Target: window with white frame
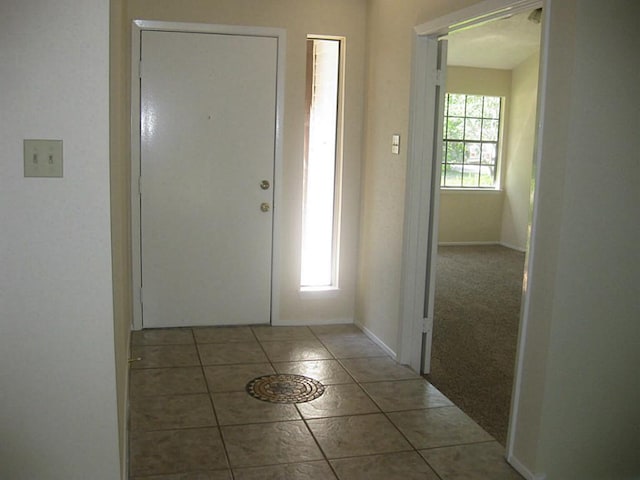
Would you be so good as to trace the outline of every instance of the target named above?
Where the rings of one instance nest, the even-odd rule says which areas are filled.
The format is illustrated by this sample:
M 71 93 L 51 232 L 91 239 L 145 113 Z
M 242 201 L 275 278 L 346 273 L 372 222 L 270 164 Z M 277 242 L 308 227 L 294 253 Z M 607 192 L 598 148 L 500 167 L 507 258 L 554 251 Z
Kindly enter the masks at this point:
M 341 89 L 341 67 L 344 39 L 311 37 L 307 41 L 306 113 L 303 198 L 301 275 L 300 286 L 305 290 L 337 288 L 340 205 L 341 131 L 342 94 Z
M 501 115 L 503 102 L 501 97 L 447 93 L 445 100 L 443 139 L 443 150 L 441 176 L 441 187 L 448 188 L 499 189 L 499 159 Z

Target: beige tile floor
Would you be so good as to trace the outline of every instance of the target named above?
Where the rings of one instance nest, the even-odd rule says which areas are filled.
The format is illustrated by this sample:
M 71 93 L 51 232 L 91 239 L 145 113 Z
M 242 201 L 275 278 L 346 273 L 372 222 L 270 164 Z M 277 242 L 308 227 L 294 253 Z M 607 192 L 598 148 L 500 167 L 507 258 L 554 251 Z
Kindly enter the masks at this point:
M 477 479 L 506 480 L 522 478 L 503 460 L 504 448 L 432 386 L 409 369 L 398 364 L 353 325 L 309 327 L 224 327 L 148 330 L 132 333 L 132 357 L 142 359 L 132 363 L 130 390 L 130 478 L 137 480 L 224 480 L 271 479 L 410 480 L 414 479 L 447 480 Z M 272 404 L 255 399 L 246 393 L 245 386 L 252 378 L 273 373 L 293 373 L 311 377 L 325 384 L 325 393 L 313 401 L 296 404 Z

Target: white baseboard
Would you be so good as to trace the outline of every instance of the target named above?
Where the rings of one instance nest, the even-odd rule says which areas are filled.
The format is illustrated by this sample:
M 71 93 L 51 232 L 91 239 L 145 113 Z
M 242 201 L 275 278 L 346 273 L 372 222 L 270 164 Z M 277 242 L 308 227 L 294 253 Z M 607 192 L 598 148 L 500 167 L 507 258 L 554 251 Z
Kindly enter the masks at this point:
M 488 241 L 484 242 L 474 241 L 472 242 L 438 242 L 439 247 L 440 246 L 482 246 L 499 245 L 500 243 L 496 241 Z
M 129 478 L 129 436 L 130 414 L 130 401 L 129 397 L 130 393 L 129 388 L 130 378 L 130 373 L 131 369 L 128 363 L 126 370 L 126 376 L 124 388 L 125 390 L 124 394 L 125 402 L 124 406 L 125 410 L 123 413 L 124 417 L 124 434 L 122 439 L 123 447 L 120 453 L 123 457 L 121 465 L 121 476 L 122 480 L 125 480 Z M 131 357 L 131 343 L 130 339 L 131 335 L 131 330 L 129 333 L 129 341 L 127 342 L 126 355 L 127 360 Z
M 363 331 L 367 336 L 390 356 L 395 360 L 397 360 L 397 354 L 383 342 L 383 341 L 367 328 L 360 324 L 356 322 L 355 325 Z
M 329 325 L 354 324 L 353 319 L 349 318 L 330 318 L 328 319 L 314 319 L 292 320 L 281 320 L 272 323 L 272 326 L 308 326 Z
M 489 241 L 487 242 L 439 242 L 438 245 L 441 246 L 486 246 L 497 245 L 514 250 L 521 252 L 526 252 L 525 248 L 520 247 L 503 242 L 495 241 Z
M 534 474 L 517 459 L 513 455 L 507 457 L 507 462 L 521 475 L 527 480 L 546 480 L 546 474 Z
M 526 252 L 526 248 L 524 248 L 506 243 L 504 242 L 500 242 L 499 245 L 503 246 L 510 249 L 518 251 L 524 253 Z

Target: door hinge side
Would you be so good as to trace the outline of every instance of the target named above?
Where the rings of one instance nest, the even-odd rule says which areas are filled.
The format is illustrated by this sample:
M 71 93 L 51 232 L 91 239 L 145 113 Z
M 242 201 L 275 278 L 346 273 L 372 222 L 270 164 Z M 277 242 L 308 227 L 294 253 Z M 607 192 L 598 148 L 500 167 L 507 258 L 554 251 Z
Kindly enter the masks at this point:
M 141 305 L 143 302 L 143 291 L 142 287 L 140 287 L 139 292 L 139 301 Z
M 444 79 L 443 71 L 440 69 L 439 68 L 436 72 L 436 85 L 439 86 L 443 86 L 443 77 Z
M 142 184 L 141 175 L 138 179 L 138 194 L 141 195 L 142 191 Z
M 433 326 L 433 318 L 425 317 L 427 318 L 423 318 L 423 328 L 422 332 L 425 333 L 426 333 L 432 330 Z
M 141 80 L 142 77 L 142 59 L 140 59 L 138 65 L 138 75 Z

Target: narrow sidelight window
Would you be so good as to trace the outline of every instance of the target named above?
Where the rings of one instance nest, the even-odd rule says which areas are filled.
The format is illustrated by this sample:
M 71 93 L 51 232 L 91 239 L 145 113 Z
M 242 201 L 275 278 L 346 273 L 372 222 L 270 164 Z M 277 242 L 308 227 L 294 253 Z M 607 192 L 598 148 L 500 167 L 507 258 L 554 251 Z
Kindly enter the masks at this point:
M 341 58 L 343 47 L 343 39 L 309 37 L 307 43 L 306 112 L 303 199 L 301 277 L 301 288 L 306 289 L 337 288 L 337 283 L 340 204 L 341 138 Z

